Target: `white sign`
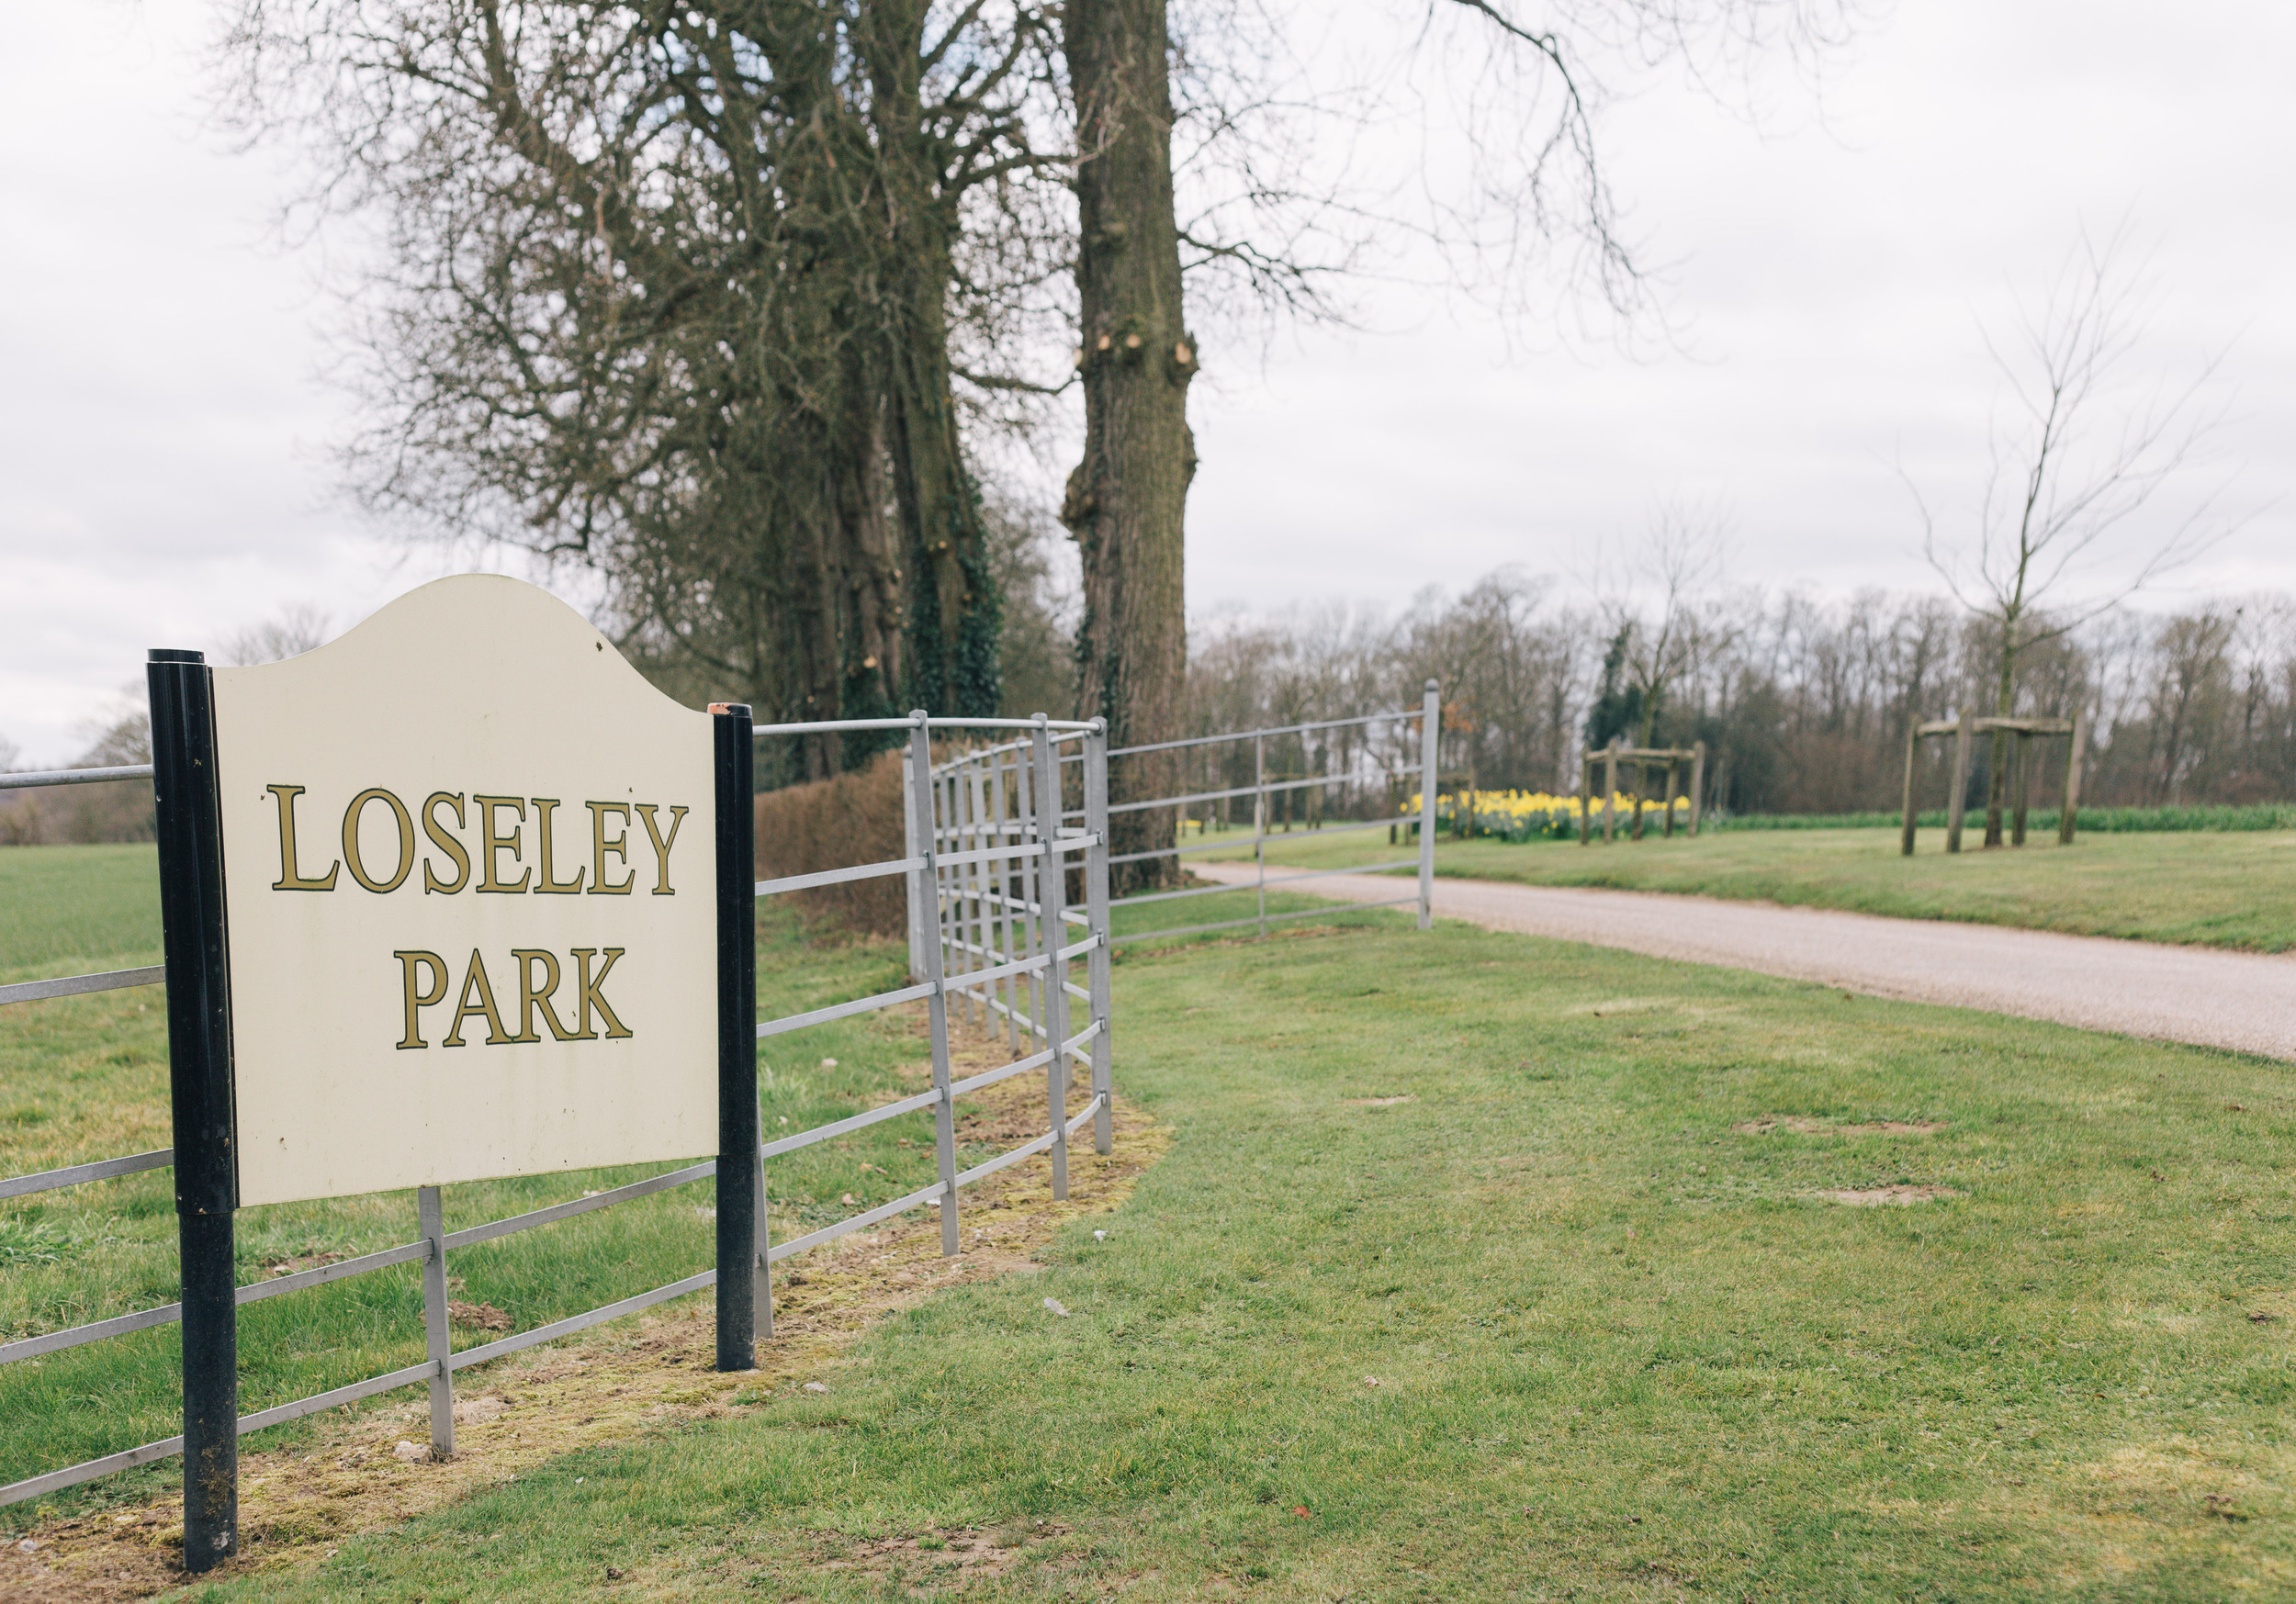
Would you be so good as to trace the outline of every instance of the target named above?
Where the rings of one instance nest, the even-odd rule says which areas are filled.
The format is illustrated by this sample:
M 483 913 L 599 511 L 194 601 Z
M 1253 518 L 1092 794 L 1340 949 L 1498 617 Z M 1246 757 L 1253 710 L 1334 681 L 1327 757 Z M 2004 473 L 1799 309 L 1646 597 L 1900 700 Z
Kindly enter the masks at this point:
M 586 620 L 545 591 L 508 578 L 469 576 L 437 581 L 391 604 L 334 643 L 278 665 L 213 670 L 233 1025 L 240 1199 L 242 1206 L 712 1153 L 718 1142 L 713 719 L 660 695 Z

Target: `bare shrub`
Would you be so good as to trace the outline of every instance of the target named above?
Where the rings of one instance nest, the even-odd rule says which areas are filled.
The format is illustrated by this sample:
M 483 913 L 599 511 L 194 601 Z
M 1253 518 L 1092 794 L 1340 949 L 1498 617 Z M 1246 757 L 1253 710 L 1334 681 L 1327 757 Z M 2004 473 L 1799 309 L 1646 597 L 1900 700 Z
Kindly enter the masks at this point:
M 897 750 L 881 753 L 866 768 L 762 794 L 756 799 L 757 869 L 761 878 L 778 878 L 903 857 L 902 754 Z M 895 874 L 791 893 L 808 915 L 827 920 L 856 935 L 899 936 L 906 930 L 906 878 Z

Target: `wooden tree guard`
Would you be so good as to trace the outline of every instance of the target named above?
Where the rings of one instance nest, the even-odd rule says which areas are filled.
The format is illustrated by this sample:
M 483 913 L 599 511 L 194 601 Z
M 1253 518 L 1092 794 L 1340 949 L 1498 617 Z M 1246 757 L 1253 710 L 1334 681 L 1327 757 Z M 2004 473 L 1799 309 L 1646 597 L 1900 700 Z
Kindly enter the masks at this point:
M 1701 824 L 1705 745 L 1702 740 L 1686 748 L 1636 748 L 1626 746 L 1623 735 L 1604 747 L 1582 753 L 1579 802 L 1579 837 L 1581 847 L 1590 844 L 1594 769 L 1599 761 L 1602 768 L 1602 831 L 1604 843 L 1615 841 L 1616 830 L 1615 798 L 1619 766 L 1629 762 L 1638 768 L 1637 793 L 1630 826 L 1631 839 L 1641 840 L 1644 827 L 1643 813 L 1651 765 L 1665 764 L 1665 812 L 1662 834 L 1670 838 L 1674 830 L 1672 806 L 1680 794 L 1681 768 L 1689 767 L 1687 791 L 1690 805 L 1687 834 L 1695 838 Z
M 1978 718 L 1964 711 L 1955 718 L 1909 724 L 1905 770 L 1901 855 L 1913 856 L 1917 832 L 1917 778 L 1919 746 L 1923 738 L 1951 735 L 1955 736 L 1952 787 L 1947 808 L 1947 853 L 1960 852 L 1975 735 L 2000 730 L 2017 736 L 2010 763 L 2009 791 L 2013 811 L 2011 845 L 2025 845 L 2031 784 L 2036 757 L 2028 752 L 2028 744 L 2035 739 L 2061 735 L 2070 736 L 2065 783 L 2058 836 L 2059 846 L 2071 845 L 2075 838 L 2087 726 L 2085 712 L 2070 718 Z

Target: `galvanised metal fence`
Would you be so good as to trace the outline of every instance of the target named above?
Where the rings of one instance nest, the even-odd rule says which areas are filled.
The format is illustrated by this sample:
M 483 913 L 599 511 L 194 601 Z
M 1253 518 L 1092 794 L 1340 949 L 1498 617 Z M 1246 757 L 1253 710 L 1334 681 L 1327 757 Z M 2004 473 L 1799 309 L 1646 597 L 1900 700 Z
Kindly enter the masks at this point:
M 944 1255 L 959 1251 L 961 1189 L 1039 1153 L 1050 1152 L 1056 1195 L 1065 1197 L 1067 1140 L 1089 1119 L 1099 1152 L 1109 1150 L 1106 757 L 1101 725 L 1037 720 L 910 718 L 758 726 L 756 736 L 908 730 L 911 817 L 940 819 L 943 795 L 929 761 L 933 732 L 1022 732 L 992 752 L 1028 752 L 1037 812 L 990 832 L 974 824 L 935 830 L 902 858 L 757 882 L 758 898 L 848 881 L 903 874 L 911 885 L 912 927 L 923 917 L 924 887 L 936 887 L 945 905 L 957 887 L 984 884 L 992 863 L 1043 888 L 1032 931 L 1083 929 L 1075 942 L 966 946 L 962 973 L 944 975 L 942 945 L 928 943 L 911 986 L 758 1024 L 759 1039 L 921 1000 L 928 1004 L 932 1073 L 931 1090 L 758 1146 L 755 1228 L 760 1336 L 771 1336 L 770 1265 L 923 1206 L 939 1206 Z M 715 1268 L 546 1325 L 456 1352 L 448 1329 L 446 1253 L 715 1176 L 714 1159 L 585 1197 L 451 1232 L 443 1229 L 440 1188 L 417 1188 L 417 1239 L 399 1246 L 236 1288 L 240 1307 L 405 1263 L 422 1263 L 426 1358 L 422 1363 L 240 1417 L 239 1435 L 420 1383 L 429 1385 L 433 1451 L 453 1453 L 453 1378 L 464 1370 L 716 1284 Z M 938 1175 L 931 1184 L 790 1240 L 770 1245 L 761 1174 L 765 1160 L 892 1119 L 929 1112 L 933 1119 Z M 957 1169 L 954 1100 L 1041 1066 L 1049 1071 L 1046 1133 L 968 1170 Z M 952 1080 L 948 1006 L 951 996 L 984 1017 L 1002 985 L 1006 1017 L 1024 984 L 1030 997 L 1052 999 L 1028 1015 L 1032 1035 L 1055 1045 L 986 1072 Z M 183 1453 L 180 1435 L 0 1486 L 0 1507 Z M 177 1303 L 0 1344 L 0 1363 L 18 1362 L 179 1320 Z M 0 1180 L 0 1201 L 170 1166 L 174 1150 L 163 1150 Z M 0 1005 L 165 981 L 162 966 L 0 986 Z M 0 776 L 0 790 L 152 778 L 146 766 Z M 1083 768 L 1081 824 L 1061 824 L 1054 766 L 1059 746 L 1082 747 L 1057 761 Z M 1064 867 L 1081 855 L 1087 884 L 1100 888 L 1079 915 L 1059 906 Z M 1074 1116 L 1065 1109 L 1068 1062 L 1081 1057 L 1090 1064 L 1091 1097 Z M 1091 987 L 1068 982 L 1067 965 L 1080 957 L 1090 959 Z M 1069 1001 L 1086 1003 L 1086 1024 L 1070 1035 Z
M 946 978 L 946 991 L 969 1017 L 992 1027 L 999 1019 L 1013 1050 L 1046 1044 L 992 1074 L 998 1078 L 1044 1065 L 1052 1128 L 1016 1153 L 1049 1149 L 1056 1197 L 1066 1196 L 1067 1138 L 1086 1117 L 1093 1120 L 1096 1150 L 1108 1152 L 1110 1138 L 1109 814 L 1105 725 L 1100 722 L 1066 731 L 1040 716 L 1023 738 L 966 749 L 939 766 L 913 752 L 906 768 L 905 824 L 911 872 L 909 936 L 912 974 Z M 1089 1101 L 1073 1119 L 1064 1113 L 1070 1060 L 1081 1056 L 1089 1072 Z M 1081 872 L 1085 907 L 1067 907 L 1067 881 L 1072 865 Z M 1071 1002 L 1084 1003 L 1089 1015 L 1084 1029 L 1071 1033 Z M 1079 957 L 1087 959 L 1086 986 L 1070 980 L 1069 965 Z M 1069 778 L 1075 778 L 1081 808 L 1063 809 Z
M 1430 925 L 1440 712 L 1436 683 L 1428 681 L 1422 707 L 1109 750 L 1101 722 L 1073 731 L 1038 718 L 1024 737 L 966 747 L 937 763 L 913 748 L 903 771 L 911 971 L 973 1020 L 1006 1035 L 1015 1054 L 1041 1041 L 1044 1047 L 992 1073 L 996 1079 L 1046 1065 L 1050 1130 L 1008 1157 L 1050 1149 L 1057 1195 L 1064 1196 L 1068 1135 L 1090 1116 L 1097 1151 L 1109 1150 L 1110 919 L 1115 909 L 1252 889 L 1259 901 L 1254 916 L 1126 934 L 1135 940 L 1268 924 L 1330 913 L 1325 908 L 1268 913 L 1266 888 L 1306 881 L 1417 867 L 1415 892 L 1363 907 L 1417 904 L 1420 928 Z M 1416 854 L 1390 862 L 1269 875 L 1268 849 L 1289 837 L 1274 827 L 1275 803 L 1290 797 L 1313 799 L 1311 833 L 1417 829 Z M 1110 898 L 1110 871 L 1119 864 L 1251 847 L 1255 879 Z M 1163 759 L 1157 769 L 1190 789 L 1110 804 L 1110 762 L 1123 757 Z M 1175 845 L 1112 852 L 1111 820 L 1166 809 Z M 1072 1119 L 1064 1111 L 1068 1059 L 1089 1048 L 1087 1106 Z M 1287 776 L 1269 769 L 1269 753 L 1292 745 L 1300 757 L 1316 735 L 1322 772 Z M 1248 798 L 1250 833 L 1239 838 L 1216 828 Z M 1214 783 L 1247 749 L 1250 783 Z M 1067 905 L 1070 871 L 1081 870 L 1082 908 Z M 1071 1036 L 1071 1003 L 1087 1007 L 1090 1023 Z M 1416 818 L 1398 813 L 1407 783 L 1416 788 Z M 1074 983 L 1067 966 L 1079 956 L 1087 959 L 1086 984 Z M 835 873 L 790 881 L 790 886 L 832 883 Z M 1345 732 L 1341 761 L 1332 763 L 1332 736 Z M 1322 802 L 1336 794 L 1342 803 L 1333 823 Z
M 1169 820 L 1171 846 L 1154 845 L 1111 855 L 1112 865 L 1252 847 L 1254 879 L 1142 892 L 1121 898 L 1113 906 L 1128 908 L 1250 889 L 1257 895 L 1254 916 L 1127 933 L 1126 939 L 1144 939 L 1254 925 L 1263 937 L 1271 923 L 1330 914 L 1324 907 L 1270 914 L 1266 902 L 1269 886 L 1417 867 L 1415 894 L 1351 906 L 1367 908 L 1416 903 L 1420 929 L 1431 925 L 1440 712 L 1438 682 L 1429 679 L 1419 708 L 1204 736 L 1109 751 L 1110 763 L 1131 758 L 1150 780 L 1199 787 L 1103 806 L 1109 820 L 1164 810 Z M 1313 836 L 1387 828 L 1392 840 L 1416 827 L 1416 852 L 1410 858 L 1339 869 L 1313 869 L 1270 875 L 1269 851 L 1292 839 L 1295 822 Z M 1223 829 L 1248 802 L 1249 836 L 1237 840 Z M 1415 821 L 1398 812 L 1413 786 L 1418 802 Z M 1271 751 L 1297 764 L 1270 770 Z M 1282 831 L 1275 827 L 1278 806 L 1284 813 Z M 1249 780 L 1242 773 L 1248 745 Z
M 1329 914 L 1323 908 L 1269 914 L 1267 886 L 1416 866 L 1420 881 L 1412 895 L 1357 906 L 1418 905 L 1422 928 L 1430 924 L 1440 710 L 1437 684 L 1428 680 L 1421 707 L 1108 750 L 1100 721 L 1072 734 L 1040 718 L 1026 737 L 962 748 L 936 764 L 910 754 L 904 774 L 906 863 L 911 866 L 908 937 L 913 976 L 945 975 L 945 993 L 968 1018 L 1005 1032 L 1015 1054 L 1039 1041 L 1066 1044 L 1060 1056 L 1049 1046 L 996 1073 L 1048 1065 L 1053 1159 L 1056 1187 L 1064 1185 L 1065 1158 L 1064 1121 L 1063 1056 L 1088 1044 L 1097 1148 L 1108 1150 L 1109 935 L 1113 909 L 1252 889 L 1258 897 L 1255 916 L 1127 934 L 1128 940 L 1197 933 Z M 1268 849 L 1290 837 L 1293 809 L 1286 808 L 1285 830 L 1274 827 L 1277 802 L 1311 798 L 1310 835 L 1379 829 L 1418 834 L 1411 858 L 1268 877 Z M 1248 847 L 1254 851 L 1254 880 L 1110 898 L 1113 866 Z M 1184 790 L 1110 803 L 1112 761 L 1153 757 Z M 1164 810 L 1176 844 L 1112 852 L 1111 820 Z M 1069 854 L 1081 842 L 1082 909 L 1067 906 Z M 1239 838 L 1217 828 L 1248 798 L 1250 833 Z M 1086 1004 L 1093 1022 L 1072 1037 L 1068 1033 L 1070 1002 Z M 1249 783 L 1219 785 L 1245 754 L 1248 742 Z M 1271 750 L 1317 772 L 1270 770 Z M 1067 978 L 1070 959 L 1089 959 L 1086 986 Z M 1417 796 L 1416 818 L 1398 813 L 1408 782 Z M 1082 942 L 1064 944 L 1072 926 L 1085 933 Z M 929 871 L 923 854 L 939 852 Z

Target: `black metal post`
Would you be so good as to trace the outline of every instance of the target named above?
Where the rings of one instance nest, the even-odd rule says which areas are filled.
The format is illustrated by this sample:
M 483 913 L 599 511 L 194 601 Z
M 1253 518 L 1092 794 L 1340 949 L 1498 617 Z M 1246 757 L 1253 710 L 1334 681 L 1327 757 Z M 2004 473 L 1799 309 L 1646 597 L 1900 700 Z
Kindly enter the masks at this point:
M 755 949 L 755 868 L 752 717 L 747 704 L 713 703 L 716 825 L 717 941 L 719 1015 L 719 1150 L 716 1180 L 716 1366 L 721 1372 L 755 1369 L 756 1299 L 761 1265 L 755 1228 L 762 1200 L 760 1195 Z
M 154 649 L 148 667 L 166 983 L 181 1274 L 185 1493 L 185 1568 L 203 1572 L 236 1552 L 236 1325 L 233 1217 L 237 1198 L 231 1021 L 211 676 L 198 652 Z

